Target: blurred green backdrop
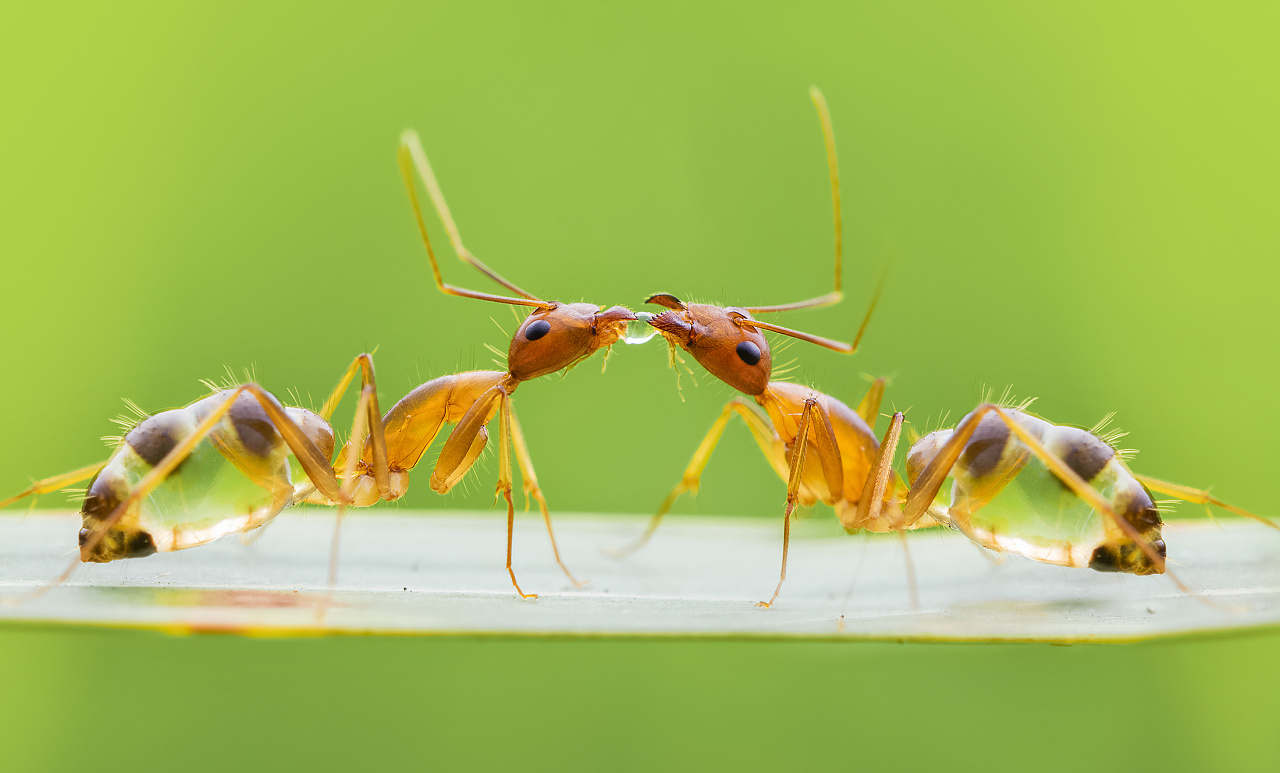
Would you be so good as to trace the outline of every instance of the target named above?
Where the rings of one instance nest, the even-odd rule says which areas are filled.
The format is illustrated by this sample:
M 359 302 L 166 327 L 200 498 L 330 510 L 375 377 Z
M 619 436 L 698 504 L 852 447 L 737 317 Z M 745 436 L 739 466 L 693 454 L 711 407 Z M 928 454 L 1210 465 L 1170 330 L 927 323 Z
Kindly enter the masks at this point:
M 1277 8 L 1274 4 L 1026 3 L 635 4 L 510 4 L 472 2 L 358 9 L 339 4 L 23 6 L 0 10 L 0 61 L 6 74 L 0 130 L 0 236 L 5 302 L 0 308 L 1 493 L 99 458 L 123 396 L 154 412 L 199 397 L 198 380 L 251 366 L 267 388 L 320 401 L 354 353 L 375 347 L 384 406 L 431 376 L 489 364 L 486 342 L 505 350 L 509 311 L 434 291 L 393 162 L 397 135 L 406 125 L 419 129 L 469 247 L 516 283 L 553 299 L 632 304 L 659 289 L 696 299 L 756 304 L 792 301 L 830 288 L 830 214 L 821 140 L 805 88 L 821 85 L 832 108 L 844 177 L 848 303 L 778 321 L 835 338 L 851 336 L 884 255 L 896 254 L 889 287 L 861 354 L 851 359 L 797 343 L 779 359 L 800 358 L 799 378 L 852 403 L 866 386 L 860 374 L 893 375 L 889 402 L 922 424 L 969 410 L 985 385 L 1041 397 L 1036 410 L 1053 420 L 1087 426 L 1114 410 L 1146 473 L 1200 486 L 1266 514 L 1274 474 L 1277 248 Z M 526 384 L 516 402 L 544 488 L 555 511 L 648 512 L 661 500 L 731 391 L 708 377 L 679 397 L 661 344 L 618 349 L 603 375 L 597 358 L 568 375 Z M 728 432 L 688 512 L 776 515 L 783 489 L 738 426 Z M 8 657 L 76 669 L 63 688 L 68 712 L 98 663 L 75 653 L 96 638 L 66 634 L 59 646 L 10 635 Z M 496 469 L 491 457 L 465 489 L 440 499 L 417 477 L 407 507 L 488 507 Z M 760 657 L 686 643 L 672 657 L 771 683 Z M 922 678 L 963 706 L 972 649 L 931 650 L 942 665 Z M 1058 650 L 1011 649 L 996 664 L 1012 682 L 1052 680 Z M 834 697 L 801 688 L 759 704 L 758 721 Z M 1151 649 L 1122 648 L 1098 655 L 1123 679 Z M 378 641 L 330 645 L 337 660 L 378 657 Z M 1226 656 L 1225 644 L 1189 643 L 1175 664 Z M 617 648 L 584 645 L 577 657 L 624 667 Z M 450 282 L 489 289 L 452 259 L 443 267 Z M 237 666 L 174 642 L 156 652 Z M 637 722 L 667 700 L 646 692 L 630 707 Z M 850 646 L 842 679 L 874 666 Z M 588 699 L 587 684 L 565 677 L 559 697 Z M 446 656 L 445 644 L 419 641 L 414 657 Z M 926 709 L 895 715 L 894 727 L 918 727 Z
M 485 342 L 504 349 L 515 320 L 505 307 L 440 296 L 433 288 L 393 160 L 399 130 L 419 128 L 469 246 L 514 281 L 551 298 L 637 305 L 654 290 L 738 304 L 786 302 L 830 289 L 830 214 L 821 141 L 806 87 L 820 84 L 832 105 L 844 180 L 850 302 L 782 320 L 826 336 L 850 337 L 886 250 L 897 252 L 891 282 L 862 354 L 850 358 L 796 343 L 780 359 L 799 358 L 798 377 L 851 402 L 862 393 L 861 373 L 894 376 L 889 399 L 919 423 L 972 408 L 983 384 L 1038 396 L 1041 414 L 1086 427 L 1115 410 L 1144 469 L 1262 508 L 1279 405 L 1274 401 L 1277 278 L 1275 60 L 1268 20 L 1204 12 L 980 4 L 829 7 L 777 11 L 603 10 L 591 4 L 553 9 L 459 4 L 356 14 L 333 7 L 87 9 L 6 23 L 7 86 L 0 248 L 6 260 L 2 403 L 9 442 L 0 447 L 0 490 L 98 459 L 124 396 L 155 412 L 200 396 L 199 379 L 252 367 L 267 388 L 322 399 L 352 355 L 375 346 L 384 405 L 435 375 L 492 364 Z M 644 512 L 657 505 L 731 391 L 708 377 L 680 403 L 662 344 L 618 350 L 602 376 L 598 357 L 569 375 L 528 383 L 516 401 L 548 496 L 558 510 Z M 782 488 L 768 468 L 738 427 L 710 466 L 699 511 L 772 514 Z M 488 506 L 493 462 L 468 490 L 444 499 L 417 484 L 403 502 L 414 507 Z M 452 260 L 444 266 L 452 282 L 489 289 L 471 270 Z

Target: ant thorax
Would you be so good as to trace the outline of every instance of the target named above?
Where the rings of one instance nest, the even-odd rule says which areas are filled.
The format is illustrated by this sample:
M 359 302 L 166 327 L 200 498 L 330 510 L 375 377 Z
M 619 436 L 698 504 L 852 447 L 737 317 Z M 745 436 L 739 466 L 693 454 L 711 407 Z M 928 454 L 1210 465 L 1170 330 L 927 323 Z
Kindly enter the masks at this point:
M 995 413 L 987 413 L 962 450 L 929 513 L 939 521 L 981 541 L 1016 554 L 1059 565 L 1143 574 L 1158 572 L 1138 546 L 1116 524 L 1093 509 L 1038 458 Z M 1057 425 L 1014 409 L 1005 409 L 1017 424 L 1091 486 L 1157 553 L 1164 554 L 1160 516 L 1148 491 L 1133 476 L 1112 447 L 1087 430 Z M 946 428 L 927 435 L 911 446 L 906 464 L 909 482 L 914 483 L 956 432 Z

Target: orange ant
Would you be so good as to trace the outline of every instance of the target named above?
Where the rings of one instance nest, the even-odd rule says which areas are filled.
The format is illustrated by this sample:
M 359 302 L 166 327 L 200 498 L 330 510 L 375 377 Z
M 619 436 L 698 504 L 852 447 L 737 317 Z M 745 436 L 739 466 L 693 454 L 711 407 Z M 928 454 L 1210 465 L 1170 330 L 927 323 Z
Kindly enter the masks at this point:
M 772 356 L 764 329 L 849 354 L 856 352 L 879 296 L 875 296 L 851 345 L 756 320 L 753 315 L 827 306 L 841 301 L 842 231 L 838 167 L 831 119 L 823 94 L 815 87 L 809 91 L 821 124 L 827 156 L 833 205 L 835 271 L 833 292 L 803 301 L 773 306 L 729 307 L 683 302 L 672 294 L 652 294 L 645 302 L 667 307 L 666 313 L 639 315 L 662 334 L 674 352 L 680 346 L 717 378 L 754 399 L 755 404 L 740 396 L 730 400 L 695 452 L 679 484 L 667 496 L 641 536 L 617 553 L 624 555 L 642 547 L 681 494 L 697 490 L 702 473 L 731 416 L 740 415 L 772 467 L 787 484 L 781 577 L 772 597 L 758 606 L 771 607 L 785 579 L 791 517 L 797 505 L 810 506 L 819 500 L 833 507 L 846 530 L 884 531 L 904 527 L 886 513 L 870 518 L 865 507 L 868 498 L 880 499 L 893 494 L 893 488 L 872 490 L 880 446 L 872 429 L 883 394 L 884 380 L 876 380 L 855 411 L 831 396 L 797 384 L 772 380 Z M 810 452 L 818 457 L 820 464 L 806 468 L 805 461 Z
M 771 607 L 785 582 L 791 517 L 797 505 L 810 506 L 819 500 L 832 507 L 846 531 L 898 532 L 942 524 L 959 530 L 984 547 L 1057 564 L 1139 574 L 1166 572 L 1160 517 L 1148 489 L 1194 502 L 1211 503 L 1275 527 L 1271 522 L 1216 499 L 1207 492 L 1132 474 L 1111 446 L 1091 432 L 1054 425 L 1019 410 L 986 402 L 956 429 L 932 433 L 913 445 L 908 456 L 909 490 L 899 485 L 891 467 L 905 417 L 896 411 L 880 444 L 873 433 L 885 380 L 876 380 L 855 411 L 832 396 L 798 384 L 771 381 L 772 359 L 764 329 L 849 354 L 855 353 L 879 297 L 878 289 L 851 345 L 756 320 L 752 315 L 824 306 L 841 301 L 841 229 L 838 168 L 829 113 L 820 91 L 810 89 L 822 125 L 830 171 L 835 227 L 835 287 L 832 293 L 796 303 L 758 307 L 731 307 L 686 303 L 669 294 L 654 294 L 645 301 L 670 309 L 657 315 L 638 314 L 665 337 L 673 353 L 678 345 L 715 376 L 755 401 L 736 396 L 724 409 L 695 452 L 682 477 L 637 539 L 615 554 L 626 555 L 646 543 L 680 495 L 697 490 L 702 473 L 731 416 L 741 416 L 770 465 L 787 484 L 780 579 L 771 598 L 757 606 Z M 1039 460 L 1058 486 L 1103 516 L 1101 533 L 1075 541 L 1030 538 L 984 525 L 972 517 L 1019 474 L 1032 454 Z M 948 477 L 955 480 L 950 506 L 937 505 L 935 499 Z M 805 466 L 811 453 L 820 464 Z
M 416 133 L 403 133 L 397 159 L 437 287 L 443 294 L 533 308 L 510 341 L 506 371 L 472 371 L 439 377 L 417 387 L 381 416 L 371 355 L 357 356 L 319 413 L 284 406 L 254 382 L 223 390 L 190 405 L 146 418 L 123 437 L 108 461 L 40 481 L 18 495 L 0 503 L 0 508 L 29 495 L 45 493 L 92 478 L 82 509 L 79 562 L 100 562 L 192 547 L 228 534 L 261 528 L 285 508 L 301 502 L 338 506 L 338 527 L 346 506 L 363 507 L 400 498 L 407 491 L 409 474 L 445 424 L 456 424 L 442 447 L 429 483 L 434 491 L 445 494 L 465 476 L 487 445 L 489 420 L 499 419 L 499 478 L 496 489 L 507 502 L 507 573 L 521 598 L 537 598 L 519 588 L 512 566 L 513 524 L 511 448 L 521 471 L 525 494 L 538 502 L 558 565 L 576 586 L 581 586 L 562 561 L 511 396 L 521 382 L 566 369 L 622 339 L 634 314 L 626 308 L 541 300 L 503 278 L 466 250 Z M 459 258 L 519 297 L 500 296 L 445 284 L 425 226 L 413 180 L 416 167 Z M 361 394 L 351 437 L 331 465 L 335 437 L 328 420 L 356 373 L 361 373 Z M 336 580 L 338 533 L 335 529 L 330 566 L 330 585 Z M 55 584 L 70 576 L 75 562 Z

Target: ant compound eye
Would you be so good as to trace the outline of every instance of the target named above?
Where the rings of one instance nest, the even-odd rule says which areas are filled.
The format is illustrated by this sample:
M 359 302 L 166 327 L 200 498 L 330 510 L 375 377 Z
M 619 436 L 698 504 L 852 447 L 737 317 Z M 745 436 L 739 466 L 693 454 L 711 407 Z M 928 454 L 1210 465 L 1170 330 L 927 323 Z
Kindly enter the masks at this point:
M 551 329 L 551 324 L 545 320 L 537 320 L 528 326 L 525 333 L 526 339 L 532 341 L 537 340 L 545 336 Z
M 737 345 L 736 352 L 740 359 L 745 363 L 752 366 L 758 364 L 761 358 L 761 353 L 759 347 L 754 343 L 750 341 L 743 341 Z

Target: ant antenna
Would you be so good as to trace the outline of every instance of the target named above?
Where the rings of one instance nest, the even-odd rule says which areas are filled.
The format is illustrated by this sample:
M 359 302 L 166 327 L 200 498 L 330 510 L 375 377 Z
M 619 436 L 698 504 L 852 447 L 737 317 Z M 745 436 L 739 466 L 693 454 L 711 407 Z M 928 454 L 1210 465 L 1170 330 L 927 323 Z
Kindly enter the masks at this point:
M 822 92 L 815 86 L 810 86 L 810 95 L 819 116 L 827 157 L 832 195 L 834 238 L 834 290 L 830 293 L 806 300 L 793 303 L 770 306 L 748 307 L 748 311 L 755 313 L 769 313 L 827 306 L 840 302 L 843 298 L 842 287 L 842 225 L 838 167 L 833 128 L 828 107 Z
M 434 279 L 438 289 L 444 294 L 510 304 L 550 309 L 552 305 L 523 290 L 505 279 L 488 267 L 465 248 L 416 133 L 412 130 L 406 130 L 402 135 L 397 155 L 402 175 L 420 233 L 427 251 Z M 490 294 L 445 284 L 432 247 L 418 199 L 413 177 L 415 166 L 428 191 L 438 215 L 449 233 L 451 242 L 460 259 L 470 264 L 494 281 L 522 298 L 515 298 Z
M 844 354 L 853 354 L 857 352 L 872 315 L 877 306 L 885 284 L 887 272 L 882 273 L 866 313 L 858 329 L 852 344 L 848 344 L 808 333 L 752 319 L 735 316 L 734 321 L 740 326 L 767 330 L 819 345 Z

